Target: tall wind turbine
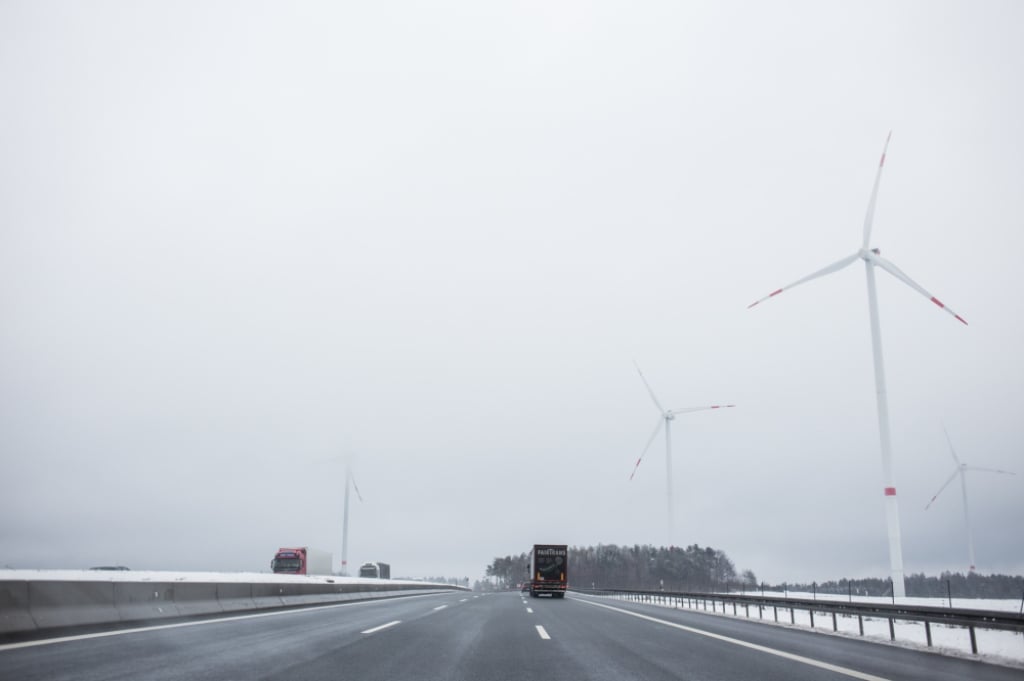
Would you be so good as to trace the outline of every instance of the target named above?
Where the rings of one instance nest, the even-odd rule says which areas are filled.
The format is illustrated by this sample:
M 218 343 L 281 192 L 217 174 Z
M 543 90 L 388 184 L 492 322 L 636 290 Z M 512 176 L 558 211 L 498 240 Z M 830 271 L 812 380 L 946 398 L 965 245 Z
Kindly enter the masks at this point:
M 966 529 L 969 557 L 970 572 L 975 571 L 975 553 L 969 515 L 966 483 L 965 481 L 967 471 L 996 473 L 1001 474 L 1014 475 L 1013 472 L 1001 470 L 969 466 L 961 462 L 955 451 L 948 433 L 944 430 L 951 454 L 955 464 L 954 471 L 925 507 L 927 511 L 945 489 L 958 475 L 960 479 L 963 503 L 964 519 Z
M 862 245 L 858 251 L 832 264 L 772 293 L 747 307 L 752 307 L 796 286 L 842 269 L 859 259 L 865 263 L 873 354 L 883 472 L 885 505 L 887 521 L 891 572 L 895 597 L 905 597 L 905 588 L 899 517 L 895 485 L 892 472 L 890 431 L 874 269 L 878 267 L 886 271 L 927 298 L 965 325 L 965 320 L 910 278 L 894 264 L 882 258 L 879 249 L 870 249 L 869 245 L 873 218 L 881 175 L 891 134 L 891 131 L 885 143 L 874 182 L 864 223 Z
M 350 488 L 354 490 L 360 502 L 363 501 L 352 473 L 350 464 L 346 464 L 346 476 L 344 506 L 343 534 L 342 545 L 341 571 L 344 576 L 348 576 L 347 565 L 348 531 L 349 507 L 349 496 Z
M 666 410 L 658 400 L 638 365 L 633 362 L 659 414 L 657 423 L 640 456 L 637 460 L 630 478 L 632 481 L 643 458 L 663 426 L 665 430 L 666 454 L 666 463 L 668 531 L 668 543 L 671 548 L 674 536 L 673 519 L 672 466 L 671 449 L 671 422 L 675 419 L 676 415 L 704 410 L 734 407 L 736 405 L 717 405 Z

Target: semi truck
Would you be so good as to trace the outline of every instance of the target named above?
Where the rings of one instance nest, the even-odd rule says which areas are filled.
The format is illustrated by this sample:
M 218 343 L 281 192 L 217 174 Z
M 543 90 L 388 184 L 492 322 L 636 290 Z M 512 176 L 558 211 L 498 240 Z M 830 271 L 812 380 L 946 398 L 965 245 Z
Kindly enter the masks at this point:
M 538 597 L 544 594 L 548 594 L 553 598 L 564 598 L 568 582 L 568 547 L 564 545 L 554 545 L 542 544 L 533 546 L 529 554 L 529 560 L 530 572 L 528 582 L 531 597 Z
M 277 573 L 307 575 L 331 575 L 332 555 L 328 552 L 306 547 L 298 547 L 296 548 L 279 548 L 271 563 L 272 572 Z
M 386 563 L 376 562 L 367 562 L 360 566 L 359 577 L 364 578 L 390 579 L 390 565 Z

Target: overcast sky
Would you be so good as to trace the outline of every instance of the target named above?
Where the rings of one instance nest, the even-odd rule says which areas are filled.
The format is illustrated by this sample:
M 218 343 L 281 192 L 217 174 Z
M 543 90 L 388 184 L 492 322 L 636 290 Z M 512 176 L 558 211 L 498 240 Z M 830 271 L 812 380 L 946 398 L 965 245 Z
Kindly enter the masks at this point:
M 1024 326 L 1020 274 L 1024 240 L 1024 4 L 1017 2 L 592 3 L 588 2 L 53 2 L 2 0 L 0 22 L 0 566 L 66 568 L 117 563 L 140 569 L 264 571 L 278 546 L 309 545 L 341 554 L 345 463 L 349 458 L 363 499 L 350 506 L 349 563 L 389 561 L 394 575 L 479 577 L 495 556 L 526 551 L 532 543 L 664 545 L 667 535 L 664 439 L 656 441 L 631 482 L 628 475 L 659 416 L 632 364 L 637 361 L 666 408 L 735 403 L 736 409 L 687 413 L 674 422 L 675 544 L 713 546 L 762 579 L 775 582 L 889 575 L 882 474 L 864 268 L 860 263 L 747 310 L 762 295 L 856 251 L 882 145 L 892 131 L 871 245 L 970 322 L 965 327 L 884 271 L 877 275 L 906 571 L 966 571 L 968 561 L 959 489 L 951 485 L 927 513 L 923 507 L 953 470 L 943 424 L 965 463 L 1017 471 L 1017 476 L 973 475 L 968 481 L 979 571 L 1024 573 Z

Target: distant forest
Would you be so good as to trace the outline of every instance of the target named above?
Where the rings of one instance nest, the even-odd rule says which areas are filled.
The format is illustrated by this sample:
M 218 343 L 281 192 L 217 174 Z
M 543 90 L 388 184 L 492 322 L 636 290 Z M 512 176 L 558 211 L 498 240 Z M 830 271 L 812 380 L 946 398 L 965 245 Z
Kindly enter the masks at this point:
M 1024 577 L 997 574 L 983 575 L 971 572 L 967 574 L 944 572 L 937 576 L 927 576 L 922 573 L 906 575 L 905 580 L 907 597 L 936 597 L 1002 599 L 1024 599 Z M 771 586 L 765 585 L 764 590 L 779 591 L 783 590 L 841 596 L 856 595 L 879 596 L 892 596 L 891 579 L 867 578 L 850 580 L 835 580 L 817 584 L 787 584 Z
M 892 585 L 888 578 L 845 579 L 814 583 L 761 584 L 751 570 L 737 571 L 733 563 L 724 552 L 710 547 L 672 547 L 599 545 L 595 547 L 569 547 L 569 587 L 704 592 L 773 591 L 803 592 L 835 596 L 892 596 Z M 1018 599 L 1024 597 L 1024 576 L 967 574 L 944 572 L 937 577 L 911 573 L 905 580 L 907 597 L 996 598 Z M 528 579 L 528 553 L 495 558 L 486 570 L 486 575 L 497 581 L 499 588 L 513 588 Z
M 664 548 L 647 545 L 622 546 L 612 545 L 599 545 L 595 547 L 569 547 L 569 585 L 581 588 L 663 589 L 675 591 L 703 591 L 718 590 L 728 583 L 738 583 L 735 566 L 722 551 L 697 546 Z M 495 578 L 505 587 L 512 587 L 528 579 L 528 554 L 524 553 L 496 558 L 487 568 L 486 575 Z

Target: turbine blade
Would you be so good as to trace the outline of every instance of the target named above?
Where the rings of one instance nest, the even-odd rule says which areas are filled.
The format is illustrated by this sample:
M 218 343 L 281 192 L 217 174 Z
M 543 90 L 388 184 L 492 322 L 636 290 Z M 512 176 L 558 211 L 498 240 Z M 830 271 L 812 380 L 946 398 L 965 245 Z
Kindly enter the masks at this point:
M 850 256 L 844 258 L 822 269 L 817 271 L 773 292 L 749 305 L 748 309 L 753 307 L 783 292 L 806 282 L 834 272 L 844 268 L 860 258 L 862 253 L 858 252 Z
M 878 191 L 887 151 L 892 132 L 890 131 L 886 140 L 880 160 L 869 202 L 864 224 L 863 237 L 863 248 L 868 250 L 871 233 Z
M 349 476 L 354 490 L 360 502 L 364 502 L 363 498 L 362 498 L 358 488 L 356 484 L 354 476 Z
M 876 253 L 868 251 L 866 256 L 869 260 L 909 286 L 918 292 L 959 321 L 967 326 L 967 321 L 914 281 L 892 262 L 886 260 Z
M 955 478 L 960 472 L 960 468 L 957 468 L 935 494 L 925 507 L 925 510 L 928 510 L 942 492 Z
M 983 472 L 1003 474 L 1014 475 L 1016 474 L 1014 472 L 998 469 L 985 468 L 983 467 L 966 466 L 962 469 L 966 471 L 979 472 Z
M 664 423 L 664 416 L 659 416 L 656 426 L 637 460 L 629 479 L 632 480 L 636 473 L 641 463 L 643 458 L 661 429 Z
M 943 430 L 950 448 L 950 452 L 957 466 L 960 467 L 962 464 L 955 451 L 948 432 L 943 425 Z
M 659 402 L 639 366 L 634 359 L 634 364 L 653 402 L 660 413 L 664 414 L 666 411 Z
M 710 410 L 736 407 L 732 403 L 727 405 L 715 405 L 699 407 L 692 407 L 677 409 L 673 409 L 668 413 L 675 414 L 680 414 L 689 413 L 702 410 Z

